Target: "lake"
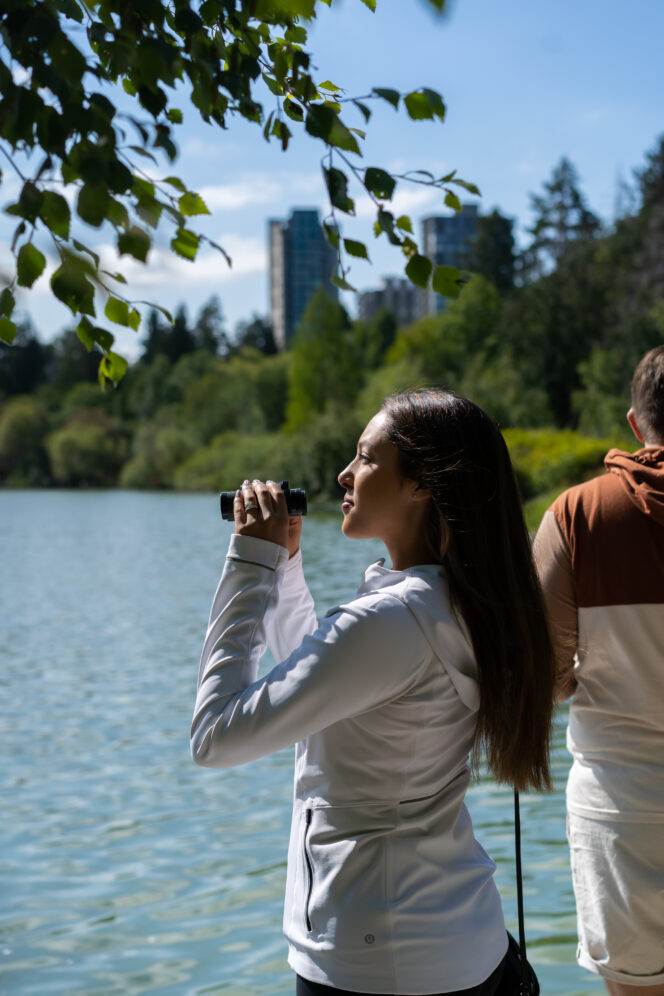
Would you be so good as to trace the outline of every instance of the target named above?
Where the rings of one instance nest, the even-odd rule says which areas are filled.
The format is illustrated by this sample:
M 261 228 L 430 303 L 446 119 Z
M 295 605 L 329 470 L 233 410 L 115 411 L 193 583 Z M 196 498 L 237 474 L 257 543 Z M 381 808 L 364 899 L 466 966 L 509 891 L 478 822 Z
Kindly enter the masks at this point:
M 281 931 L 281 913 L 290 812 L 292 750 L 239 769 L 221 772 L 199 769 L 190 761 L 188 737 L 200 651 L 211 601 L 232 526 L 220 520 L 216 496 L 126 492 L 0 491 L 0 562 L 2 566 L 2 607 L 0 621 L 0 724 L 2 819 L 0 826 L 0 996 L 253 996 L 294 992 Z M 555 792 L 522 798 L 524 881 L 529 957 L 537 969 L 544 996 L 604 992 L 603 984 L 575 964 L 576 925 L 564 827 L 564 785 L 569 762 L 564 746 L 565 709 L 557 717 L 554 752 Z M 365 565 L 382 554 L 380 543 L 346 541 L 340 534 L 338 516 L 313 516 L 304 523 L 303 552 L 308 580 L 320 611 L 353 594 Z M 471 789 L 469 804 L 478 838 L 498 863 L 497 882 L 503 896 L 508 926 L 516 934 L 512 793 L 483 779 Z

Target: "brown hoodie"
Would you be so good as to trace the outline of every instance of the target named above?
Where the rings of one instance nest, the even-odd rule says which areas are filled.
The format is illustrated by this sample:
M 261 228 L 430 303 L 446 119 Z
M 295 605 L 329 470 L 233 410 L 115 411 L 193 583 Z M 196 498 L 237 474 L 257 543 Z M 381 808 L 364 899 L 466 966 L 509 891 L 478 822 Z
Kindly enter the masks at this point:
M 664 447 L 648 447 L 631 454 L 615 449 L 610 450 L 603 463 L 609 472 L 617 475 L 633 505 L 645 514 L 653 517 L 660 525 L 664 525 Z
M 660 796 L 664 763 L 664 683 L 664 448 L 648 447 L 632 454 L 612 449 L 604 461 L 608 473 L 563 492 L 546 513 L 535 540 L 534 553 L 550 617 L 557 653 L 559 674 L 558 693 L 561 699 L 572 695 L 567 742 L 575 761 L 569 776 L 567 792 L 568 811 L 596 819 L 664 821 L 664 799 Z

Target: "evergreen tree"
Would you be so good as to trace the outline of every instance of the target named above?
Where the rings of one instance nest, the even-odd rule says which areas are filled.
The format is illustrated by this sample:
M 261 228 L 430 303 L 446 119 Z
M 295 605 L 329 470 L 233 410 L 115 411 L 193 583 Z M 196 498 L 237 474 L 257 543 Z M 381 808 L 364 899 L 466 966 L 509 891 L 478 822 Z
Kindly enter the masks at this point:
M 223 357 L 229 354 L 230 346 L 225 327 L 225 321 L 220 299 L 215 295 L 203 306 L 198 316 L 193 330 L 194 340 L 197 348 L 205 350 L 214 356 L 219 355 Z
M 501 297 L 513 290 L 515 273 L 515 245 L 513 231 L 513 220 L 502 215 L 495 208 L 489 215 L 479 215 L 477 222 L 477 233 L 470 246 L 466 267 L 472 272 L 484 277 L 493 283 Z
M 533 224 L 529 231 L 532 236 L 532 241 L 524 256 L 522 272 L 525 279 L 544 275 L 560 261 L 572 243 L 580 239 L 589 239 L 595 237 L 600 229 L 600 221 L 588 208 L 579 187 L 579 179 L 576 169 L 565 156 L 554 169 L 550 180 L 544 183 L 544 194 L 531 194 L 531 208 L 535 216 Z

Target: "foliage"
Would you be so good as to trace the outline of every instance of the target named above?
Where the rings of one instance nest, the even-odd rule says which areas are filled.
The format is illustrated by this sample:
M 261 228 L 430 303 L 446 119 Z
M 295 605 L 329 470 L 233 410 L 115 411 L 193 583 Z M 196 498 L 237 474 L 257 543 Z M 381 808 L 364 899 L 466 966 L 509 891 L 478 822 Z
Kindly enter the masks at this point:
M 579 239 L 590 239 L 600 231 L 600 221 L 588 208 L 579 187 L 578 173 L 567 157 L 562 157 L 554 169 L 550 180 L 544 183 L 544 193 L 531 195 L 531 205 L 535 217 L 530 232 L 533 237 L 526 260 L 525 276 L 535 274 L 540 276 L 561 260 L 571 244 Z
M 161 331 L 114 392 L 100 392 L 95 381 L 94 356 L 79 349 L 73 331 L 44 346 L 26 325 L 17 346 L 0 350 L 0 485 L 49 484 L 232 490 L 246 476 L 287 478 L 308 489 L 311 498 L 338 496 L 337 475 L 354 450 L 358 433 L 387 395 L 406 389 L 442 384 L 464 393 L 488 410 L 505 430 L 524 495 L 531 502 L 601 470 L 602 458 L 611 444 L 633 449 L 625 424 L 632 370 L 643 352 L 664 340 L 664 287 L 659 247 L 664 237 L 664 205 L 652 192 L 660 190 L 656 172 L 664 158 L 652 152 L 648 161 L 647 195 L 634 214 L 622 216 L 610 233 L 574 240 L 549 274 L 502 296 L 493 283 L 481 275 L 470 279 L 442 315 L 429 316 L 396 333 L 394 318 L 386 313 L 369 322 L 351 321 L 339 304 L 319 293 L 312 301 L 291 350 L 269 354 L 265 322 L 256 318 L 235 337 L 226 337 L 220 303 L 211 301 L 192 324 L 181 310 L 183 330 L 193 339 L 193 349 L 174 351 L 171 324 L 156 316 Z M 540 515 L 543 507 L 529 504 L 529 514 Z
M 305 311 L 295 336 L 291 349 L 287 411 L 287 426 L 292 430 L 306 424 L 313 416 L 323 412 L 330 403 L 352 405 L 359 386 L 359 369 L 354 349 L 350 321 L 342 306 L 328 297 L 320 288 L 313 296 Z
M 504 434 L 524 500 L 557 487 L 561 490 L 601 471 L 604 457 L 609 448 L 616 447 L 632 451 L 638 448 L 638 444 L 623 437 L 611 437 L 600 439 L 589 439 L 574 431 L 531 430 L 514 428 L 505 430 Z
M 0 411 L 0 479 L 13 486 L 38 486 L 48 482 L 47 462 L 43 444 L 48 425 L 46 412 L 41 404 L 30 396 L 19 396 L 7 402 Z
M 478 216 L 476 235 L 471 244 L 466 265 L 468 270 L 484 277 L 492 283 L 501 296 L 508 294 L 514 287 L 516 257 L 513 230 L 513 221 L 494 209 L 490 214 Z
M 54 483 L 66 486 L 111 486 L 116 483 L 119 470 L 127 454 L 127 437 L 121 423 L 96 410 L 82 410 L 61 428 L 47 437 L 45 443 L 48 451 Z
M 377 86 L 361 97 L 350 96 L 335 82 L 317 80 L 307 43 L 309 30 L 324 0 L 261 0 L 250 4 L 229 0 L 178 0 L 170 5 L 158 0 L 128 5 L 122 0 L 5 0 L 0 15 L 0 148 L 20 182 L 20 193 L 5 210 L 17 220 L 11 245 L 16 270 L 0 301 L 0 338 L 11 343 L 17 331 L 13 316 L 15 287 L 30 288 L 47 272 L 47 251 L 54 260 L 50 290 L 78 319 L 77 334 L 88 350 L 101 349 L 100 380 L 118 382 L 127 365 L 113 350 L 114 337 L 107 323 L 138 329 L 142 302 L 126 298 L 123 273 L 105 268 L 85 229 L 111 229 L 117 254 L 147 262 L 159 224 L 170 227 L 170 250 L 192 262 L 203 242 L 211 244 L 230 261 L 225 250 L 194 229 L 196 217 L 210 213 L 202 198 L 168 170 L 177 156 L 176 136 L 186 98 L 203 120 L 225 130 L 238 117 L 262 129 L 266 141 L 276 140 L 285 151 L 295 130 L 324 143 L 323 177 L 330 201 L 330 220 L 325 229 L 338 254 L 337 286 L 347 287 L 345 258 L 369 256 L 364 242 L 340 238 L 336 215 L 354 213 L 353 186 L 369 195 L 376 210 L 375 233 L 401 249 L 407 261 L 406 272 L 419 284 L 426 283 L 433 268 L 414 241 L 409 217 L 396 217 L 388 208 L 398 184 L 413 182 L 442 190 L 447 205 L 458 210 L 457 189 L 480 192 L 453 171 L 440 178 L 421 170 L 397 175 L 377 165 L 361 165 L 361 147 L 376 103 L 403 109 L 412 121 L 444 121 L 446 110 L 441 94 L 425 86 L 405 94 Z M 99 324 L 97 300 L 101 300 L 105 322 Z M 427 0 L 440 11 L 446 0 Z M 376 0 L 363 0 L 372 11 Z

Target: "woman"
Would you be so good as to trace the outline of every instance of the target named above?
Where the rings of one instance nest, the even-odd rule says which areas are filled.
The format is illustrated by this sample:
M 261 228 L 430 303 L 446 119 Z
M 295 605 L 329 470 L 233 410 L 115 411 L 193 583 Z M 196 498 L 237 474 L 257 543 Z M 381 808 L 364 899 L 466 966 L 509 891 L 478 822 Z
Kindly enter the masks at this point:
M 350 538 L 381 538 L 391 558 L 391 570 L 381 561 L 369 567 L 355 598 L 316 622 L 298 551 L 300 520 L 290 519 L 278 485 L 246 482 L 235 498 L 235 533 L 213 605 L 201 663 L 191 748 L 197 763 L 217 768 L 241 764 L 296 742 L 294 809 L 289 850 L 284 926 L 299 996 L 315 993 L 437 994 L 454 992 L 490 996 L 499 986 L 507 942 L 500 901 L 493 879 L 494 865 L 475 839 L 463 799 L 470 779 L 468 757 L 484 752 L 491 773 L 519 789 L 549 787 L 548 747 L 553 697 L 553 654 L 515 481 L 504 441 L 493 421 L 473 403 L 448 391 L 425 391 L 389 398 L 361 435 L 355 457 L 338 478 L 344 490 L 342 531 Z M 279 665 L 258 681 L 257 664 L 267 641 Z

